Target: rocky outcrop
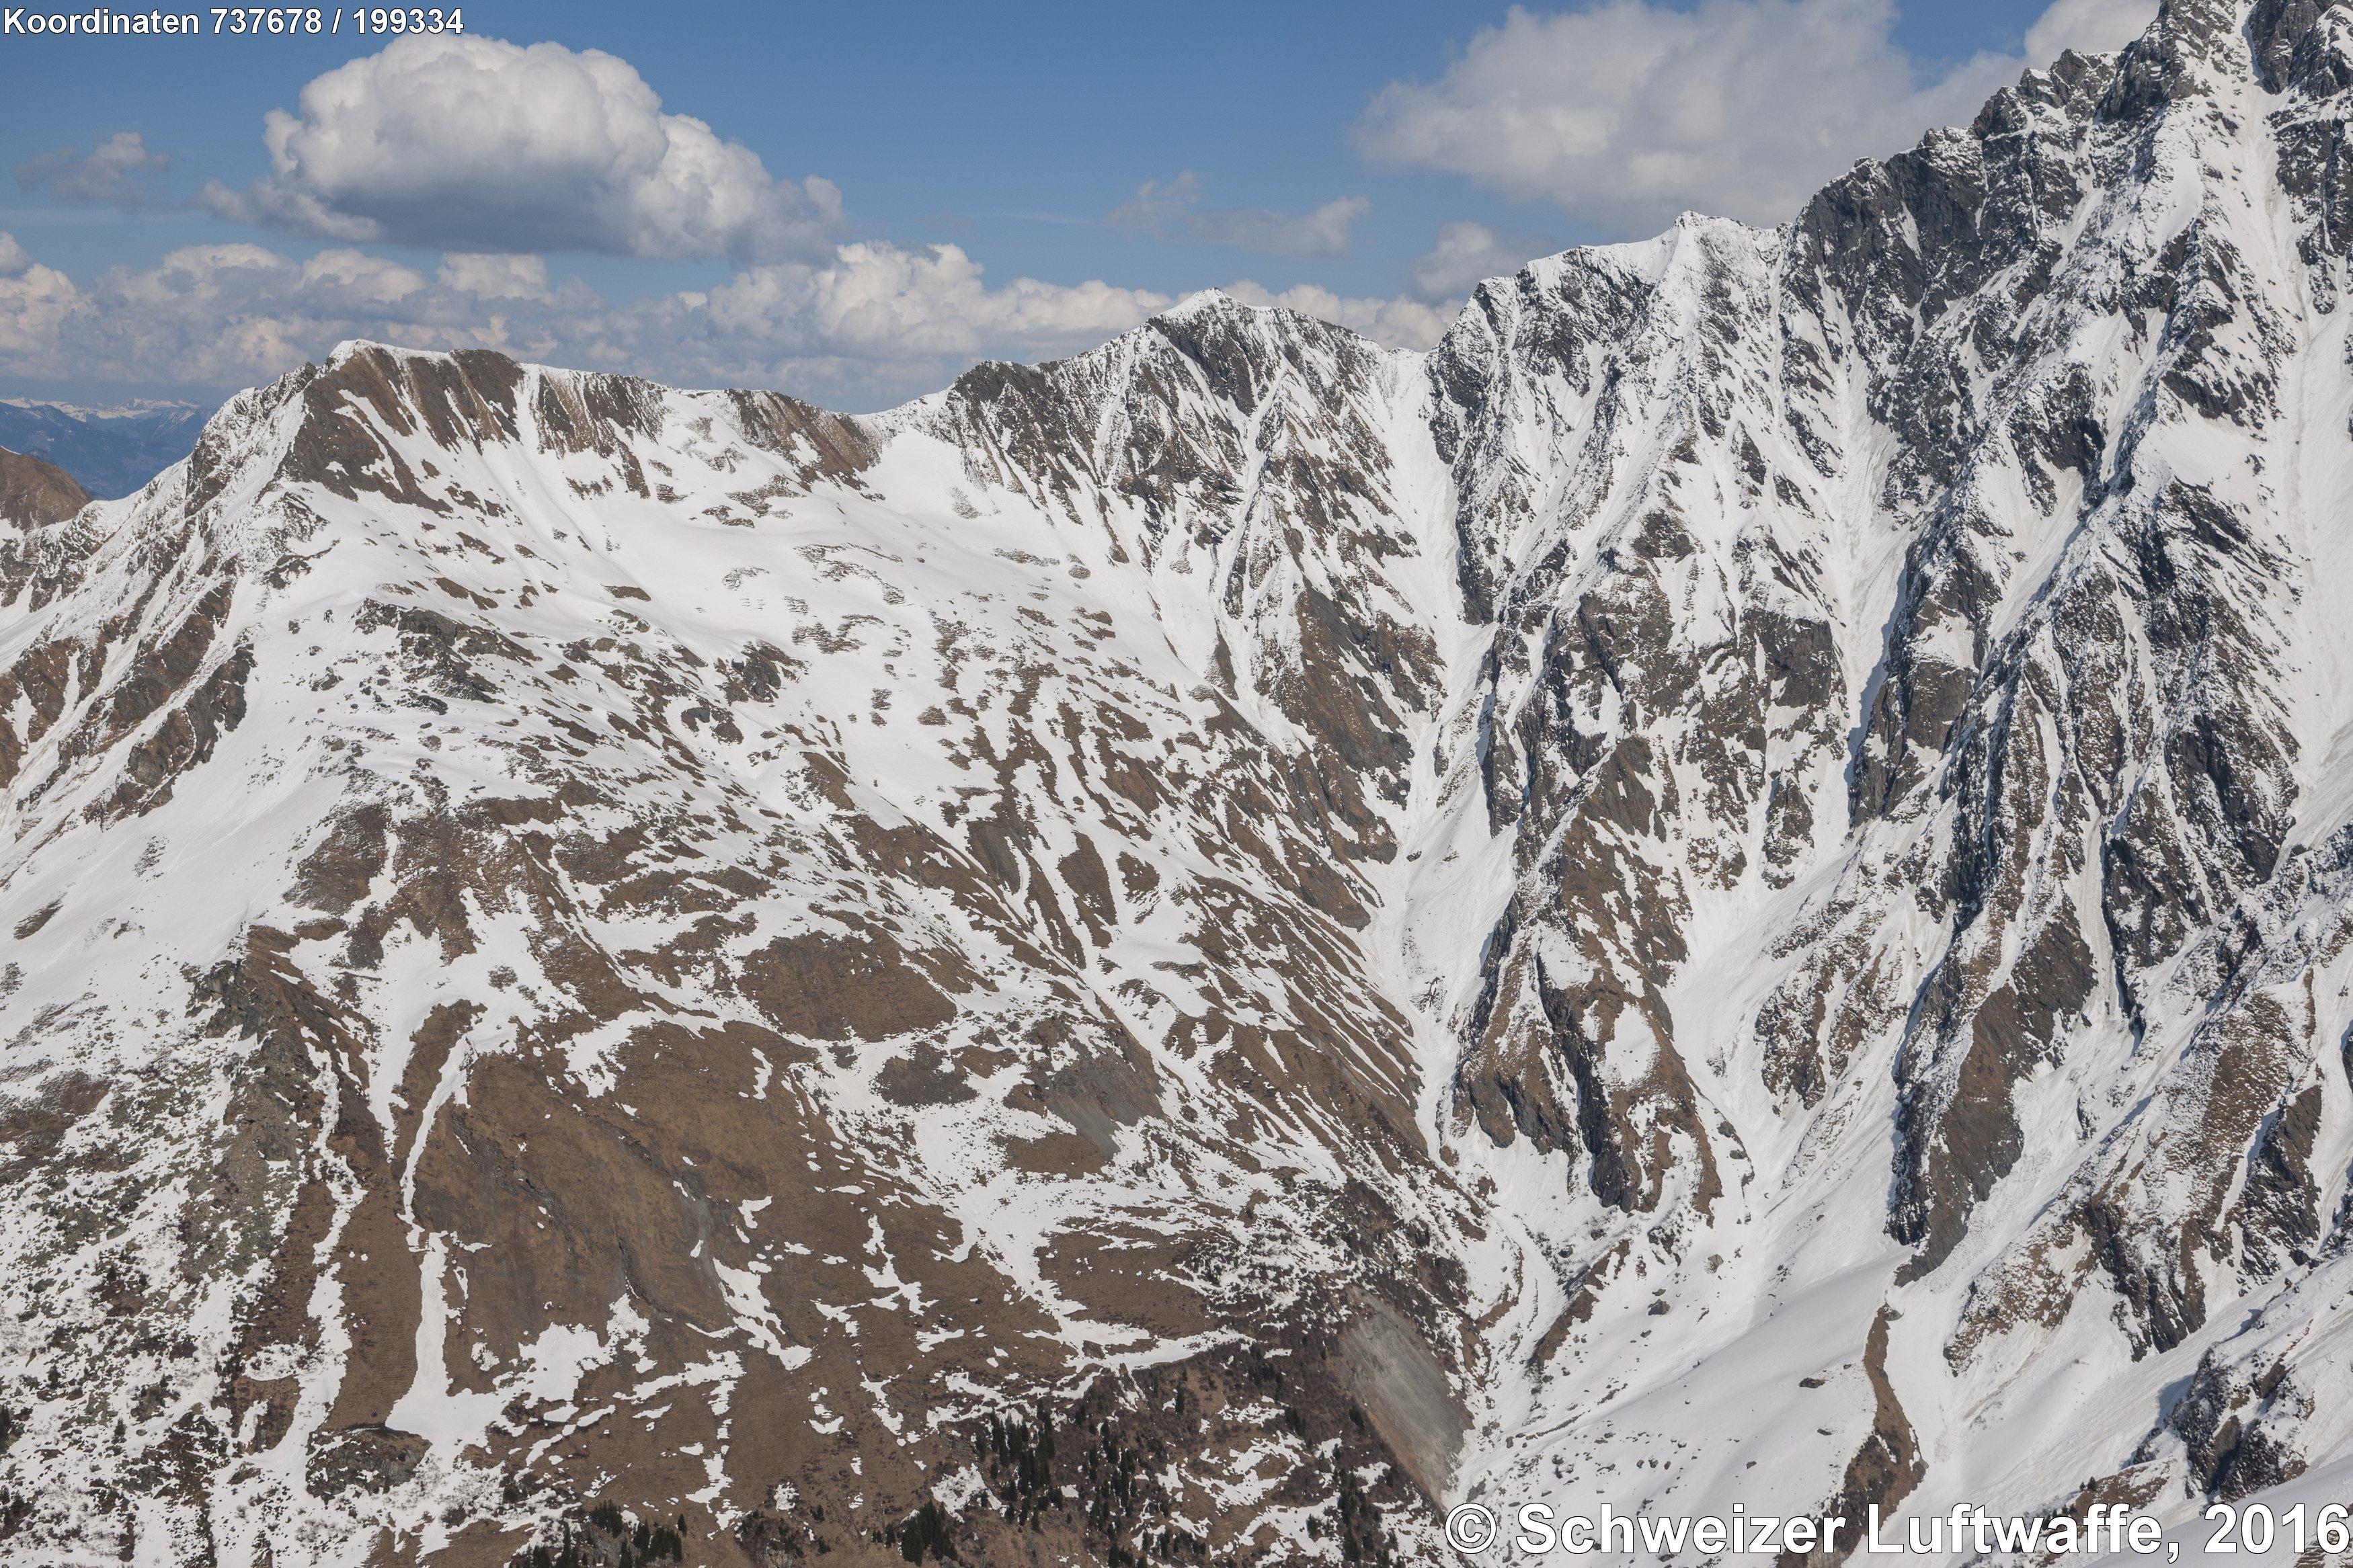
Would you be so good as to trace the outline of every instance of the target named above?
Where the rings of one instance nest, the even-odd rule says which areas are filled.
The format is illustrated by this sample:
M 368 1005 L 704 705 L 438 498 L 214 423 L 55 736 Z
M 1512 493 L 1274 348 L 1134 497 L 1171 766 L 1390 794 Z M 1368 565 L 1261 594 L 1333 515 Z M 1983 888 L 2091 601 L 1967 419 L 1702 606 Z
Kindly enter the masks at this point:
M 1851 172 L 1775 231 L 1690 217 L 1653 242 L 1572 251 L 1483 285 L 1434 353 L 1389 353 L 1326 324 L 1205 295 L 1098 351 L 1044 366 L 984 365 L 906 409 L 849 419 L 790 401 L 364 344 L 230 401 L 186 461 L 137 496 L 20 527 L 0 579 L 16 626 L 0 676 L 0 1406 L 10 1551 L 174 1563 L 620 1557 L 775 1564 L 791 1558 L 1439 1561 L 1440 1504 L 1577 1495 L 1631 1513 L 2068 1511 L 2121 1500 L 2176 1516 L 2293 1481 L 2353 1443 L 2336 1312 L 2347 1285 L 2353 970 L 2353 647 L 2331 597 L 2348 559 L 2346 223 L 2333 173 L 2353 69 L 2345 8 L 2179 0 L 2127 49 L 2029 73 L 1966 127 Z

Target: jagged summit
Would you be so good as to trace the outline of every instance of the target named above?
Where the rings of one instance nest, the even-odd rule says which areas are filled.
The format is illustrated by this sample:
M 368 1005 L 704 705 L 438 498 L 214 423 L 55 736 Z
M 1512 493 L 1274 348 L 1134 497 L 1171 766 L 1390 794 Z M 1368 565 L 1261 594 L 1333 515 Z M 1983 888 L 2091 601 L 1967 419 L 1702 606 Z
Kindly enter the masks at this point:
M 1262 308 L 1247 305 L 1220 289 L 1211 287 L 1190 293 L 1160 315 L 1163 319 L 1184 320 L 1195 316 L 1245 312 Z
M 184 1562 L 501 1561 L 566 1535 L 618 1559 L 607 1501 L 713 1563 L 916 1552 L 1441 1562 L 1433 1504 L 1570 1496 L 1658 1512 L 2073 1513 L 2119 1502 L 2189 1521 L 2211 1497 L 2326 1501 L 2350 1459 L 2344 1335 L 2353 1017 L 2353 649 L 2333 605 L 2353 548 L 2347 239 L 2335 174 L 2353 79 L 2345 10 L 2173 4 L 2139 44 L 2026 75 L 1965 130 L 1852 171 L 1779 231 L 1696 220 L 1643 245 L 1568 252 L 1484 285 L 1434 352 L 1401 355 L 1304 317 L 1196 299 L 1097 351 L 1043 366 L 987 365 L 887 416 L 365 343 L 228 404 L 179 468 L 17 540 L 0 656 L 0 1366 L 6 1557 Z

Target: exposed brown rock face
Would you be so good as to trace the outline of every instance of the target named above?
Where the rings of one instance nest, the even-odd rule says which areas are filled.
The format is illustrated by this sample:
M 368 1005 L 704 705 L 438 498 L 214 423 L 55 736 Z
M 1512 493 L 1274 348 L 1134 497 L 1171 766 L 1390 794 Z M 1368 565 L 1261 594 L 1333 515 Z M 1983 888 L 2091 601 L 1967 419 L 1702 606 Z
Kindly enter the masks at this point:
M 1485 285 L 1436 352 L 1396 355 L 1310 320 L 1208 297 L 1072 361 L 976 367 L 942 395 L 883 416 L 366 344 L 230 402 L 184 465 L 133 499 L 20 525 L 1 554 L 0 773 L 11 826 L 0 868 L 0 1557 L 187 1563 L 527 1562 L 535 1549 L 702 1561 L 1442 1562 L 1441 1504 L 1607 1498 L 1622 1512 L 2160 1510 L 2312 1479 L 2353 1444 L 2342 1332 L 2353 1122 L 2353 637 L 2337 607 L 2353 534 L 2341 146 L 2353 86 L 2345 8 L 2179 0 L 2121 55 L 2064 58 L 1905 154 L 1857 167 L 1777 232 L 1693 219 L 1649 244 L 1571 252 Z
M 1362 931 L 1406 763 L 1397 712 L 1430 700 L 1430 637 L 1339 583 L 1297 623 L 1320 648 L 1303 679 L 1237 637 L 1229 692 L 1183 683 L 1152 620 L 1084 588 L 1088 566 L 940 535 L 897 547 L 809 527 L 869 486 L 887 434 L 770 397 L 688 398 L 641 384 L 367 348 L 232 404 L 175 477 L 26 586 L 47 619 L 15 668 L 5 753 L 20 811 L 62 813 L 39 836 L 141 834 L 127 887 L 181 888 L 123 929 L 170 953 L 136 1018 L 177 1040 L 174 1068 L 47 1079 L 6 1124 L 28 1201 L 123 1214 L 141 1241 L 97 1244 L 140 1304 L 89 1338 L 133 1380 L 84 1410 L 110 1456 L 95 1481 L 47 1475 L 25 1529 L 53 1543 L 131 1531 L 156 1557 L 245 1552 L 321 1528 L 352 1550 L 492 1560 L 597 1531 L 596 1504 L 674 1531 L 692 1561 L 892 1556 L 910 1542 L 1086 1556 L 1278 1552 L 1310 1511 L 1363 1551 L 1390 1552 L 1451 1483 L 1464 1439 L 1463 1267 L 1444 1244 L 1481 1205 L 1427 1149 L 1409 1024 L 1369 977 Z M 1341 558 L 1394 512 L 1376 473 L 1324 471 L 1264 480 L 1270 548 Z M 1267 378 L 1266 334 L 1241 312 L 1222 339 L 1176 334 L 1167 405 L 1231 470 L 1245 450 L 1176 381 Z M 1302 321 L 1319 363 L 1263 384 L 1346 408 L 1375 352 Z M 915 737 L 939 770 L 920 816 L 860 737 Z M 717 643 L 664 626 L 682 592 L 764 601 Z M 677 516 L 713 541 L 707 586 L 681 587 Z M 18 925 L 20 944 L 82 930 L 71 895 Z M 1296 749 L 1274 746 L 1237 700 L 1299 716 Z M 217 847 L 239 891 L 195 898 L 185 881 Z M 225 1332 L 158 1335 L 220 1289 Z M 45 1018 L 102 1052 L 132 1024 Z M 38 1244 L 63 1267 L 85 1222 L 57 1218 Z M 77 1162 L 121 1173 L 102 1197 L 67 1181 Z M 228 923 L 203 936 L 158 930 L 197 909 Z M 1173 480 L 1163 521 L 1206 529 Z M 911 579 L 906 557 L 945 550 L 959 564 Z M 630 545 L 624 501 L 665 521 Z M 134 1523 L 131 1498 L 163 1499 L 165 1526 Z M 290 786 L 303 805 L 256 813 L 253 796 Z
M 1871 1424 L 1865 1436 L 1847 1464 L 1840 1489 L 1822 1507 L 1819 1518 L 1844 1520 L 1847 1528 L 1831 1533 L 1834 1543 L 1802 1552 L 1785 1549 L 1777 1561 L 1777 1568 L 1801 1568 L 1804 1564 L 1844 1563 L 1863 1544 L 1873 1509 L 1883 1518 L 1893 1519 L 1928 1470 L 1914 1430 L 1895 1394 L 1886 1369 L 1889 1338 L 1889 1315 L 1883 1307 L 1872 1322 L 1862 1361 L 1872 1400 Z

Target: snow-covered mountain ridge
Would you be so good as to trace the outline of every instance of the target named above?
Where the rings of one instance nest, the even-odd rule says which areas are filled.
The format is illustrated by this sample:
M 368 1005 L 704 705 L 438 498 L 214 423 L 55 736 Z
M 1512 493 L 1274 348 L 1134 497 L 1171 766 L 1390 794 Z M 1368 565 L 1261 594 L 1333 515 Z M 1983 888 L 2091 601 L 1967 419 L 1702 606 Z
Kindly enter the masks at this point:
M 1206 295 L 1095 353 L 1039 368 L 990 364 L 888 416 L 366 344 L 230 402 L 184 462 L 136 496 L 0 540 L 0 783 L 7 792 L 0 1078 L 0 1561 L 494 1563 L 569 1539 L 621 1560 L 607 1502 L 710 1563 L 867 1558 L 1442 1561 L 1433 1504 L 1549 1500 L 1664 1512 L 2137 1507 L 2182 1519 L 2345 1459 L 2353 994 L 2353 642 L 2333 601 L 2353 550 L 2343 131 L 2353 89 L 2353 18 L 2334 5 L 2191 3 L 2117 57 L 2069 57 L 1899 158 L 1860 165 L 1779 231 L 1693 218 L 1650 243 L 1567 252 L 1488 285 L 1430 355 Z

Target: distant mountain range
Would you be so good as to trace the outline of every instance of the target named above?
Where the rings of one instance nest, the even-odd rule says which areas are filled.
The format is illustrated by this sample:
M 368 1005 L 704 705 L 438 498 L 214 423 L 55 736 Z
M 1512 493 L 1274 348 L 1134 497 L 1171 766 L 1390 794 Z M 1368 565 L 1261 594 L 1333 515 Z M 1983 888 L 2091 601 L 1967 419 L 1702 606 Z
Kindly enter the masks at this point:
M 0 399 L 0 447 L 37 456 L 64 470 L 95 499 L 117 499 L 135 492 L 166 468 L 188 455 L 210 411 L 195 404 L 139 400 L 119 406 L 97 408 L 18 399 Z

